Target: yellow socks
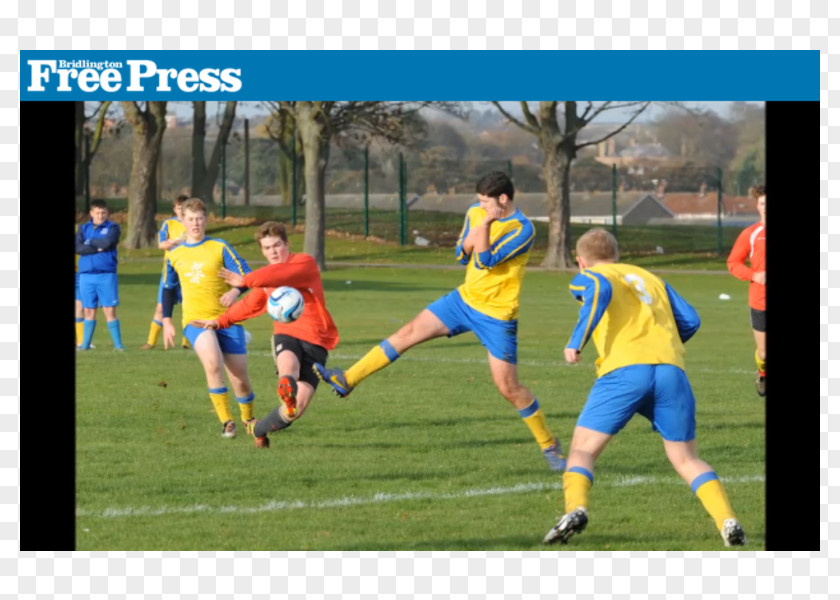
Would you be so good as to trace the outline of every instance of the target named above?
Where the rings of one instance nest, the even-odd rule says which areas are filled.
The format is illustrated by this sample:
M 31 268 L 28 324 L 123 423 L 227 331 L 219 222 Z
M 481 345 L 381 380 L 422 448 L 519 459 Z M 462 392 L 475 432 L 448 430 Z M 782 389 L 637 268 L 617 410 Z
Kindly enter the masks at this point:
M 400 356 L 388 341 L 384 341 L 372 349 L 344 373 L 347 384 L 351 387 L 354 387 L 369 376 L 387 366 L 396 360 Z
M 256 393 L 252 392 L 247 396 L 243 398 L 236 397 L 236 399 L 239 405 L 241 420 L 244 422 L 248 421 L 254 418 L 253 413 L 253 401 Z
M 723 487 L 714 471 L 710 471 L 696 477 L 691 484 L 692 490 L 700 500 L 706 510 L 715 522 L 717 529 L 720 530 L 723 526 L 724 520 L 732 518 L 736 518 L 734 512 L 731 507 Z
M 149 335 L 146 343 L 150 346 L 155 346 L 162 328 L 162 322 L 155 320 L 153 320 L 150 326 Z
M 760 375 L 765 376 L 766 370 L 766 359 L 760 359 L 757 349 L 754 358 Z
M 535 398 L 531 404 L 527 407 L 518 411 L 523 420 L 534 436 L 541 449 L 547 448 L 554 443 L 555 437 L 546 424 L 544 415 L 540 409 L 537 399 Z
M 579 507 L 588 508 L 588 495 L 593 483 L 593 476 L 591 472 L 582 467 L 572 467 L 563 473 L 563 485 L 565 504 L 565 512 L 570 513 Z
M 221 423 L 225 423 L 226 421 L 233 420 L 229 405 L 227 393 L 228 391 L 226 387 L 222 387 L 218 388 L 210 388 L 209 393 L 210 399 Z
M 76 330 L 76 345 L 81 347 L 84 336 L 84 318 L 76 318 L 75 326 Z

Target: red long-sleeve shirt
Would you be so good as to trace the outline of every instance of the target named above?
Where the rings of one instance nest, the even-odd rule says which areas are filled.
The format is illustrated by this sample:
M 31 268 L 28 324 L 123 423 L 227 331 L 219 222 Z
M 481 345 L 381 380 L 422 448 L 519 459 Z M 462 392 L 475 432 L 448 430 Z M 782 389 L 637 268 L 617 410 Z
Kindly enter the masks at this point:
M 255 317 L 265 312 L 268 297 L 274 289 L 283 285 L 298 289 L 302 294 L 305 306 L 301 317 L 290 323 L 274 322 L 274 333 L 294 337 L 323 347 L 330 351 L 335 348 L 339 340 L 337 328 L 326 307 L 324 290 L 317 263 L 311 255 L 300 253 L 290 253 L 288 262 L 268 265 L 245 275 L 245 285 L 252 289 L 243 299 L 232 306 L 218 319 L 221 329 L 250 318 Z
M 739 279 L 750 282 L 748 306 L 756 310 L 766 311 L 766 285 L 752 281 L 753 274 L 757 272 L 766 271 L 766 225 L 758 222 L 742 231 L 732 248 L 727 261 L 727 265 L 730 272 Z M 749 267 L 746 263 L 749 258 Z

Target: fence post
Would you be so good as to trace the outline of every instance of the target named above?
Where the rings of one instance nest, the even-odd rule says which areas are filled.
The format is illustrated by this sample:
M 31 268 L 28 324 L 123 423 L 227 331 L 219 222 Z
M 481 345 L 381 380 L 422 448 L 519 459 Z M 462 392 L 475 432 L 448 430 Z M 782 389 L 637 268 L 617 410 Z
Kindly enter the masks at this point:
M 368 146 L 365 146 L 364 151 L 364 236 L 369 237 L 369 157 Z
M 222 176 L 221 199 L 221 217 L 224 219 L 226 216 L 226 148 L 227 144 L 225 140 L 222 147 L 221 163 L 222 169 Z
M 245 185 L 244 190 L 244 206 L 250 206 L 250 152 L 249 129 L 249 121 L 246 117 L 244 120 L 244 152 L 245 150 L 244 159 L 244 181 Z
M 406 202 L 405 179 L 405 164 L 403 155 L 401 152 L 399 155 L 399 235 L 400 245 L 404 245 L 407 243 L 406 226 Z
M 717 171 L 718 186 L 717 197 L 717 255 L 723 255 L 722 230 L 722 220 L 723 198 L 723 194 L 722 189 L 723 185 L 722 174 L 722 169 L 718 166 Z
M 296 142 L 297 138 L 296 131 L 296 125 L 293 130 L 292 151 L 292 175 L 291 198 L 290 197 L 292 214 L 291 220 L 293 229 L 296 225 L 297 217 L 297 202 L 296 198 L 297 184 L 297 172 L 296 165 L 297 159 Z
M 612 234 L 617 240 L 617 167 L 615 163 L 612 166 Z

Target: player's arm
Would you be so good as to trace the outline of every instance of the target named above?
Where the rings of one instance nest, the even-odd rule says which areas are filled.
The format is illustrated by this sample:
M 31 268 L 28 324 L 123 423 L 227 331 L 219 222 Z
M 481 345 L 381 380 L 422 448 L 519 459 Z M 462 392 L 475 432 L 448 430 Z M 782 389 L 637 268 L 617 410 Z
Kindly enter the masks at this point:
M 108 229 L 108 233 L 104 236 L 93 238 L 90 241 L 90 245 L 95 247 L 97 251 L 104 251 L 113 249 L 118 245 L 121 232 L 120 226 L 117 224 L 112 224 Z
M 222 251 L 223 263 L 224 268 L 237 273 L 244 275 L 251 272 L 251 268 L 232 246 L 224 242 Z M 224 294 L 220 300 L 223 305 L 229 307 L 235 302 L 240 295 L 248 291 L 248 286 L 239 286 L 233 288 Z
M 464 222 L 461 233 L 456 244 L 455 249 L 456 258 L 460 263 L 465 265 L 469 263 L 470 257 L 473 251 L 474 243 L 470 235 L 470 213 L 468 209 Z
M 581 305 L 577 321 L 566 347 L 566 351 L 575 351 L 579 353 L 591 337 L 592 333 L 602 317 L 612 297 L 612 286 L 606 278 L 599 274 L 588 271 L 584 271 L 573 278 L 569 286 L 571 294 Z
M 519 223 L 519 227 L 509 232 L 502 237 L 490 243 L 489 238 L 489 231 L 490 223 L 486 224 L 486 233 L 477 240 L 473 256 L 475 266 L 481 269 L 490 269 L 527 251 L 531 248 L 535 238 L 535 229 L 532 223 L 526 219 Z
M 83 226 L 78 229 L 75 235 L 75 252 L 81 255 L 92 254 L 98 251 L 95 247 L 91 246 L 85 238 L 85 227 Z
M 172 320 L 172 315 L 174 307 L 177 301 L 177 290 L 166 286 L 166 281 L 176 272 L 169 261 L 167 254 L 164 279 L 164 287 L 162 291 L 162 320 L 163 330 L 164 348 L 174 347 L 175 339 L 175 329 Z
M 287 286 L 302 289 L 310 288 L 317 284 L 317 280 L 320 276 L 316 261 L 308 255 L 303 255 L 303 259 L 298 262 L 271 264 L 251 272 L 242 277 L 242 285 L 251 288 L 265 287 L 272 288 L 283 286 Z
M 749 255 L 750 249 L 749 237 L 750 235 L 749 230 L 744 230 L 738 237 L 732 248 L 727 260 L 727 267 L 731 274 L 737 278 L 744 281 L 752 281 L 754 272 L 752 268 L 746 265 L 746 261 Z
M 218 319 L 218 328 L 224 329 L 242 321 L 256 317 L 266 312 L 267 308 L 267 294 L 264 288 L 255 288 L 240 301 L 234 304 L 222 315 Z
M 679 333 L 681 341 L 685 343 L 694 335 L 699 328 L 701 323 L 700 317 L 694 308 L 684 299 L 667 283 L 664 282 L 669 301 Z

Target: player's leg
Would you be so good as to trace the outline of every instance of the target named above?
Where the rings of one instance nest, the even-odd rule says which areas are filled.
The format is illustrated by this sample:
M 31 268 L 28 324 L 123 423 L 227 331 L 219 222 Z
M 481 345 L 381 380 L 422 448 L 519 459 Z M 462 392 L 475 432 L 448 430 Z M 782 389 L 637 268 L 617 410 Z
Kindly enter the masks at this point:
M 228 391 L 225 381 L 225 362 L 218 340 L 216 331 L 208 329 L 201 329 L 188 325 L 184 330 L 184 334 L 189 338 L 205 372 L 210 400 L 223 427 L 222 436 L 228 438 L 236 437 L 236 430 L 228 399 Z
M 560 441 L 548 427 L 544 414 L 537 399 L 530 390 L 519 382 L 516 363 L 511 363 L 493 355 L 492 351 L 488 351 L 488 361 L 492 378 L 497 388 L 502 395 L 515 408 L 534 437 L 548 463 L 551 470 L 562 472 L 566 466 L 566 460 Z M 515 345 L 512 353 L 515 358 Z
M 76 346 L 81 347 L 84 337 L 84 311 L 81 298 L 80 286 L 79 285 L 80 274 L 77 271 L 75 279 L 75 316 L 76 338 Z
M 565 513 L 544 538 L 544 543 L 567 542 L 570 537 L 583 531 L 588 523 L 588 503 L 589 492 L 594 481 L 594 462 L 612 438 L 611 434 L 577 425 L 573 434 L 565 472 L 563 478 Z
M 655 428 L 662 436 L 666 454 L 673 467 L 691 488 L 715 523 L 717 530 L 722 532 L 726 545 L 743 545 L 746 540 L 743 530 L 737 521 L 722 484 L 713 468 L 698 456 L 695 435 L 695 399 L 689 382 L 683 370 L 673 365 L 655 365 L 655 397 L 651 419 Z
M 273 345 L 275 354 L 275 364 L 278 375 L 278 395 L 280 404 L 274 408 L 263 418 L 255 424 L 253 432 L 258 447 L 268 447 L 267 434 L 287 428 L 304 413 L 316 387 L 311 382 L 317 384 L 318 380 L 312 370 L 312 362 L 308 362 L 309 372 L 302 371 L 304 351 L 301 341 L 289 336 L 273 335 Z M 323 353 L 322 361 L 326 362 L 326 352 Z M 301 375 L 309 381 L 301 380 Z
M 162 274 L 159 284 L 156 308 L 151 322 L 147 341 L 140 349 L 150 349 L 154 347 L 162 330 L 162 300 L 165 276 Z
M 759 396 L 766 396 L 766 311 L 759 311 L 751 308 L 751 318 L 754 337 L 756 345 L 755 360 L 757 368 L 756 383 L 756 390 Z
M 217 338 L 223 355 L 225 369 L 229 378 L 239 407 L 241 420 L 247 429 L 251 421 L 254 421 L 254 408 L 253 403 L 255 395 L 249 379 L 244 331 L 241 325 L 235 325 L 229 328 L 217 331 Z
M 90 349 L 92 339 L 96 325 L 96 309 L 98 305 L 98 301 L 96 283 L 96 274 L 81 273 L 80 276 L 80 291 L 84 317 L 82 342 L 80 346 L 81 351 Z
M 428 340 L 450 334 L 450 330 L 435 313 L 430 310 L 430 306 L 393 334 L 371 349 L 366 355 L 345 371 L 338 369 L 327 369 L 321 362 L 314 365 L 315 371 L 322 380 L 329 384 L 339 396 L 345 397 L 366 378 L 397 360 L 401 354 L 410 348 Z
M 124 350 L 121 338 L 120 322 L 118 318 L 116 309 L 119 304 L 118 287 L 118 279 L 116 273 L 106 273 L 101 276 L 100 286 L 98 292 L 101 306 L 106 319 L 108 328 L 116 350 Z

